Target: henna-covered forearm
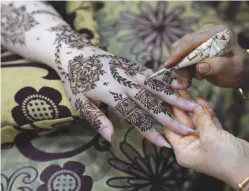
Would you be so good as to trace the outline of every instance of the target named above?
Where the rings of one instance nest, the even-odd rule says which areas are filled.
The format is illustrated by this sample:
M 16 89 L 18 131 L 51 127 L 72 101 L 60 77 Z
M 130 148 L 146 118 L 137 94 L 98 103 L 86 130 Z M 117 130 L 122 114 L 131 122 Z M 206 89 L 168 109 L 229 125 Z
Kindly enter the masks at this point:
M 65 62 L 59 60 L 58 57 L 64 54 L 72 53 L 78 49 L 82 49 L 86 45 L 91 45 L 89 41 L 85 37 L 78 34 L 73 30 L 71 28 L 49 4 L 41 1 L 33 1 L 29 2 L 15 1 L 11 2 L 3 1 L 1 3 L 1 40 L 2 45 L 16 53 L 26 58 L 44 63 L 55 69 L 60 75 Z

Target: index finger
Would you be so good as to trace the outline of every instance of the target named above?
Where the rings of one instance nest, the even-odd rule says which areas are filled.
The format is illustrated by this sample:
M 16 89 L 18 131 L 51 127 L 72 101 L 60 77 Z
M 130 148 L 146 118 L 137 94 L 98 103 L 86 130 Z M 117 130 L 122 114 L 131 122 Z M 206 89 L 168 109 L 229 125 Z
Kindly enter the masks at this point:
M 217 26 L 200 30 L 193 33 L 185 36 L 181 39 L 174 43 L 171 53 L 164 65 L 165 65 L 166 68 L 170 68 L 175 66 L 178 62 L 197 47 L 219 32 L 220 32 L 228 28 L 223 25 L 217 25 Z

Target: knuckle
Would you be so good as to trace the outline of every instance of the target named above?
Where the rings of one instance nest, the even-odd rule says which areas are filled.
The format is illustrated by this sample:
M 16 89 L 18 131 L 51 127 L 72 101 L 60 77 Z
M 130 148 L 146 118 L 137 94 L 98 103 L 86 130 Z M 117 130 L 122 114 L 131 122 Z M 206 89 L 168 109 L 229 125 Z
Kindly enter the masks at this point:
M 215 25 L 211 23 L 206 23 L 208 24 L 204 24 L 201 29 L 206 29 L 214 27 Z
M 185 43 L 191 43 L 191 45 L 194 39 L 195 39 L 195 35 L 194 34 L 196 33 L 190 33 L 192 34 L 188 34 L 183 37 L 184 44 Z
M 175 41 L 173 44 L 172 43 L 170 47 L 171 51 L 175 49 L 176 49 L 179 44 L 181 40 L 179 40 Z

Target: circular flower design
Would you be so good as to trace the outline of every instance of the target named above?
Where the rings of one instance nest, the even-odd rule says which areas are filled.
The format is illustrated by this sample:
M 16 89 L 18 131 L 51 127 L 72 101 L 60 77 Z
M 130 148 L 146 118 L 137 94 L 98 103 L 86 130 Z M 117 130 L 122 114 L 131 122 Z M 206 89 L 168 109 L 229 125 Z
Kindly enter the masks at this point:
M 24 87 L 16 93 L 15 98 L 15 100 L 19 105 L 12 109 L 12 114 L 13 118 L 18 125 L 24 125 L 32 122 L 44 120 L 62 118 L 66 117 L 71 116 L 70 110 L 65 106 L 59 105 L 62 99 L 62 95 L 56 90 L 52 88 L 46 87 L 41 88 L 38 92 L 33 88 L 31 87 Z
M 156 148 L 156 146 L 144 139 L 143 144 L 143 156 L 131 145 L 125 141 L 120 144 L 120 148 L 122 152 L 127 158 L 129 160 L 120 160 L 115 156 L 109 160 L 110 165 L 116 169 L 128 175 L 121 177 L 115 177 L 108 180 L 107 183 L 110 187 L 118 188 L 124 190 L 131 190 L 162 191 L 175 191 L 180 190 L 184 185 L 183 169 L 178 165 L 176 161 L 173 153 L 170 149 L 162 148 Z
M 90 191 L 92 188 L 93 183 L 91 177 L 86 175 L 83 176 L 85 169 L 84 165 L 78 162 L 72 161 L 67 161 L 62 168 L 58 165 L 51 165 L 48 167 L 41 173 L 40 178 L 40 179 L 45 183 L 38 187 L 37 191 L 82 191 L 82 190 L 86 191 Z
M 69 72 L 68 76 L 70 80 L 72 90 L 74 94 L 76 94 L 82 92 L 89 91 L 95 88 L 96 86 L 95 82 L 99 81 L 100 75 L 104 75 L 105 71 L 101 68 L 103 68 L 103 64 L 101 63 L 99 59 L 92 57 L 84 59 L 82 55 L 78 55 L 80 56 L 76 56 L 73 60 L 69 61 Z

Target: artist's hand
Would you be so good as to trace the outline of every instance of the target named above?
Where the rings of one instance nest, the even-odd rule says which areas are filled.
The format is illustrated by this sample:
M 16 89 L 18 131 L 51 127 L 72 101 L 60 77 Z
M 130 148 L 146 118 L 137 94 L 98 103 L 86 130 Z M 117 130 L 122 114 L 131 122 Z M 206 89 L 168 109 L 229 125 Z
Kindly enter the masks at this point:
M 198 106 L 194 109 L 193 116 L 195 125 L 199 132 L 199 137 L 194 135 L 182 136 L 176 134 L 168 129 L 165 129 L 165 134 L 173 148 L 178 162 L 182 166 L 193 169 L 195 170 L 217 178 L 225 182 L 235 188 L 237 184 L 243 181 L 249 174 L 249 143 L 241 139 L 235 137 L 231 134 L 222 129 L 222 127 L 215 115 L 213 111 L 203 99 L 199 99 L 200 106 Z M 175 118 L 180 120 L 190 126 L 191 126 L 191 122 L 185 114 L 178 109 L 174 109 L 174 114 Z
M 222 87 L 243 87 L 248 81 L 249 77 L 249 57 L 244 50 L 240 47 L 235 39 L 233 34 L 231 34 L 231 50 L 229 53 L 219 56 L 204 59 L 201 62 L 194 66 L 195 68 L 192 67 L 192 72 L 196 78 L 200 80 L 204 78 L 216 85 Z M 222 25 L 206 25 L 201 29 L 191 34 L 185 36 L 181 39 L 175 42 L 172 46 L 170 55 L 168 59 L 165 63 L 165 67 L 169 68 L 175 66 L 180 60 L 194 49 L 217 33 L 227 29 L 227 27 Z M 178 78 L 182 78 L 182 83 L 185 88 L 189 86 L 191 81 L 187 79 L 190 75 L 184 74 L 187 70 L 182 68 L 181 72 L 184 73 Z M 182 77 L 180 77 L 185 75 L 187 78 Z

